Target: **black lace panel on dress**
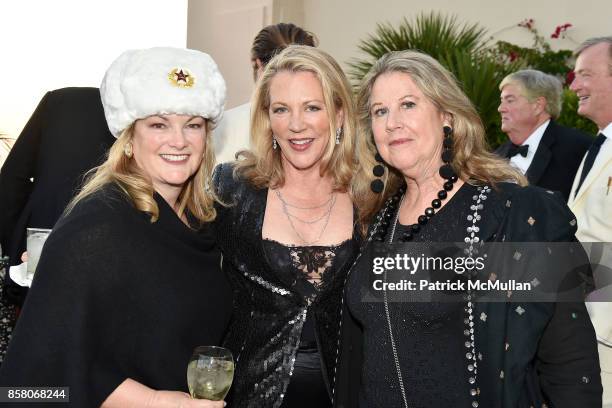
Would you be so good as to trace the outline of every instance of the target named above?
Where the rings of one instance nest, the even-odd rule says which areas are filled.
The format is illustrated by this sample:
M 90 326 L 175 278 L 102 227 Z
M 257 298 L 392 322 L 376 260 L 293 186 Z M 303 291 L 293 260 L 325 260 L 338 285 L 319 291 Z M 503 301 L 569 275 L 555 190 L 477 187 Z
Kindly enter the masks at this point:
M 319 247 L 293 247 L 288 249 L 295 268 L 304 274 L 304 277 L 318 289 L 321 284 L 322 277 L 330 267 L 332 264 L 335 254 L 331 248 Z
M 322 290 L 330 279 L 331 272 L 337 253 L 348 241 L 346 241 L 338 245 L 328 246 L 300 246 L 288 245 L 269 239 L 264 239 L 264 243 L 265 251 L 273 268 L 289 286 L 305 297 L 313 301 L 318 292 Z

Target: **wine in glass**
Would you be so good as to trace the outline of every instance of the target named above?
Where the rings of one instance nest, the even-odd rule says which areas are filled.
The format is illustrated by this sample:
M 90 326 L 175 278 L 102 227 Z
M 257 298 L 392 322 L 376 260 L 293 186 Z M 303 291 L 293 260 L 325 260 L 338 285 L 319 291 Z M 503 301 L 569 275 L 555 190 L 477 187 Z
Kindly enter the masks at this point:
M 27 255 L 28 259 L 27 266 L 27 279 L 31 281 L 33 277 L 45 242 L 51 232 L 51 229 L 33 228 L 27 228 Z
M 233 356 L 229 350 L 222 347 L 208 346 L 200 346 L 195 349 L 189 362 L 187 372 L 187 380 L 190 393 L 192 398 L 219 401 L 224 399 L 230 388 L 233 380 L 234 366 Z

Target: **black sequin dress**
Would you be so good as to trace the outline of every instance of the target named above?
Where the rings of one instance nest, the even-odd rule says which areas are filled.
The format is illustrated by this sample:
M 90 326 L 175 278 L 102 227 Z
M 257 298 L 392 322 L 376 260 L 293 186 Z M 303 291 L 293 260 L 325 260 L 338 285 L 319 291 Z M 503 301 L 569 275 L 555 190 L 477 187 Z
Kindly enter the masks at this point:
M 233 178 L 231 165 L 224 164 L 216 167 L 214 181 L 217 191 L 222 200 L 231 205 L 219 207 L 215 225 L 218 242 L 223 254 L 223 268 L 234 289 L 234 314 L 224 343 L 233 353 L 236 361 L 234 381 L 227 399 L 230 408 L 275 408 L 300 405 L 284 404 L 285 398 L 303 398 L 327 395 L 322 405 L 312 404 L 308 406 L 329 406 L 335 385 L 336 369 L 339 341 L 342 292 L 348 270 L 357 254 L 359 246 L 357 226 L 351 239 L 334 248 L 317 248 L 313 251 L 301 250 L 261 239 L 268 189 L 256 189 L 247 181 Z M 324 269 L 318 290 L 308 281 L 312 271 Z

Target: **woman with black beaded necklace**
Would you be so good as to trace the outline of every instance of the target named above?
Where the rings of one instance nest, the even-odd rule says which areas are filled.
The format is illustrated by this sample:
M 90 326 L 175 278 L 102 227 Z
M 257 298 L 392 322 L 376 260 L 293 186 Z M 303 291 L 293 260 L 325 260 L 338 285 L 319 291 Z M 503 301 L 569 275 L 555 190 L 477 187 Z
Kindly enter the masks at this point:
M 601 384 L 594 331 L 583 303 L 475 303 L 470 292 L 464 294 L 461 302 L 390 302 L 386 290 L 377 302 L 363 297 L 371 284 L 372 265 L 367 256 L 359 256 L 347 277 L 342 324 L 344 342 L 337 357 L 340 364 L 335 398 L 337 407 L 523 407 L 548 405 L 558 407 L 601 407 Z M 540 242 L 573 241 L 576 222 L 564 203 L 555 193 L 532 187 L 525 187 L 526 181 L 520 173 L 489 152 L 478 114 L 451 74 L 434 59 L 422 53 L 403 51 L 388 53 L 376 62 L 361 84 L 358 97 L 358 113 L 362 127 L 357 146 L 361 168 L 354 182 L 354 194 L 362 225 L 370 225 L 360 253 L 367 253 L 375 243 L 412 242 L 463 242 L 469 252 L 481 241 Z

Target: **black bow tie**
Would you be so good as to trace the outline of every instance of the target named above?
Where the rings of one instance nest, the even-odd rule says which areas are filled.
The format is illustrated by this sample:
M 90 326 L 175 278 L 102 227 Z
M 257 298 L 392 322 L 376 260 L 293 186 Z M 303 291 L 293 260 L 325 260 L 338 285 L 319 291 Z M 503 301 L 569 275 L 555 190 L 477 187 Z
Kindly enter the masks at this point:
M 511 144 L 507 153 L 506 154 L 506 158 L 511 158 L 519 154 L 524 157 L 526 157 L 528 152 L 529 146 L 530 145 L 524 145 L 518 146 L 514 144 Z

